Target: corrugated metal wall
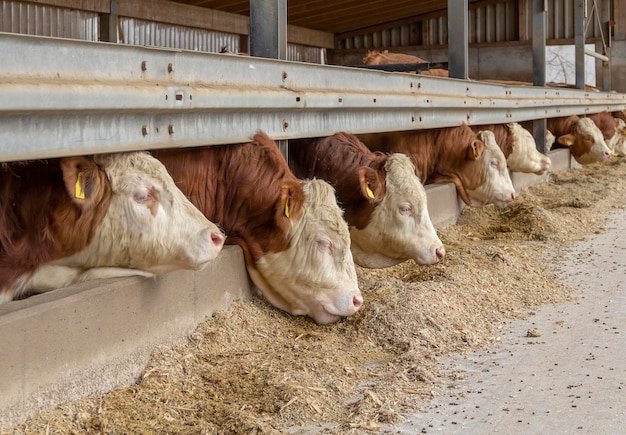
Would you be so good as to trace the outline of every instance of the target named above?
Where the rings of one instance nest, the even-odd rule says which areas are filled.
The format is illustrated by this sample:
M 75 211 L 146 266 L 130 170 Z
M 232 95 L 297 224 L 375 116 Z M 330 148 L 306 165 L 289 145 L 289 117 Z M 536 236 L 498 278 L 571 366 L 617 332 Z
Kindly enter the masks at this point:
M 343 38 L 339 37 L 339 48 L 383 48 L 420 45 L 425 46 L 447 46 L 447 18 L 444 12 L 441 16 L 425 18 L 409 24 L 404 24 Z M 520 13 L 518 0 L 509 0 L 474 8 L 470 8 L 468 12 L 468 40 L 469 44 L 496 43 L 510 41 L 518 41 L 520 37 Z M 574 39 L 574 12 L 572 0 L 549 0 L 547 19 L 548 39 Z M 589 25 L 586 35 L 587 41 L 601 36 L 600 28 L 594 16 Z M 523 2 L 528 9 L 523 15 L 528 22 L 521 24 L 528 28 L 531 24 L 531 10 L 532 2 Z M 588 15 L 590 17 L 593 4 L 591 0 L 587 1 Z
M 98 41 L 100 24 L 97 13 L 11 0 L 0 0 L 0 32 L 56 37 L 94 41 Z M 248 47 L 240 47 L 240 35 L 183 26 L 153 22 L 130 18 L 120 17 L 119 28 L 119 41 L 124 44 L 182 49 L 209 52 L 219 52 L 224 49 L 231 53 L 246 52 Z M 323 63 L 323 49 L 295 44 L 288 44 L 287 60 L 315 63 Z
M 43 36 L 58 37 L 94 41 L 98 41 L 99 27 L 99 19 L 97 13 L 88 12 L 24 2 L 7 0 L 0 0 L 0 31 L 4 32 Z
M 232 53 L 240 53 L 240 35 L 231 34 L 175 25 L 146 21 L 130 18 L 120 17 L 120 32 L 119 39 L 121 43 L 131 45 L 165 47 L 208 52 L 220 52 L 223 48 Z

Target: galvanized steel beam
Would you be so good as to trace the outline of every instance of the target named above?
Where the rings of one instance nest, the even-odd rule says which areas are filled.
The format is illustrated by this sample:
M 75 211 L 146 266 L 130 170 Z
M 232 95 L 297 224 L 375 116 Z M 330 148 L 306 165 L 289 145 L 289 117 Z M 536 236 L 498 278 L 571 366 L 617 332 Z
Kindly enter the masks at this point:
M 338 131 L 358 133 L 433 128 L 469 124 L 487 124 L 626 109 L 626 94 L 585 92 L 571 89 L 497 85 L 479 82 L 333 66 L 318 65 L 241 56 L 128 46 L 7 34 L 0 35 L 0 161 L 21 160 L 107 152 L 234 143 L 247 141 L 259 128 L 276 140 L 329 135 Z

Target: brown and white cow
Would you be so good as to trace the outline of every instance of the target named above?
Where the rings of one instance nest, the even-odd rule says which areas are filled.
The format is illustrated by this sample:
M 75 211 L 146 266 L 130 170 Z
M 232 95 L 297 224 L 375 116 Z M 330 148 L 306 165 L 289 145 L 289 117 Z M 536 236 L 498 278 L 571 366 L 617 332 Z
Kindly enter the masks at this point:
M 565 117 L 551 118 L 547 118 L 547 128 L 556 138 L 556 143 L 564 146 L 569 147 L 571 154 L 577 162 L 584 165 L 608 159 L 613 154 L 607 146 L 602 133 L 596 124 L 589 118 L 581 118 L 575 115 Z
M 605 111 L 588 115 L 587 117 L 593 120 L 602 133 L 603 137 L 608 148 L 613 152 L 618 148 L 622 153 L 624 139 L 623 128 L 619 127 L 623 125 L 623 121 L 619 118 L 614 117 L 611 113 Z M 622 121 L 621 125 L 618 121 Z
M 90 279 L 136 275 L 151 276 L 179 269 L 201 269 L 220 253 L 224 240 L 223 233 L 203 216 L 180 192 L 162 164 L 147 153 L 122 153 L 92 157 L 79 157 L 1 164 L 0 172 L 0 302 L 6 302 L 28 290 L 48 290 Z
M 344 209 L 345 219 L 350 227 L 351 249 L 355 262 L 363 267 L 376 268 L 388 267 L 412 258 L 417 264 L 434 264 L 444 257 L 445 251 L 428 214 L 426 193 L 408 156 L 400 153 L 388 154 L 371 151 L 352 134 L 340 132 L 328 137 L 306 140 L 290 140 L 290 166 L 298 178 L 319 178 L 328 181 L 335 189 L 340 206 Z
M 616 135 L 614 136 L 614 140 L 607 144 L 613 153 L 617 156 L 622 157 L 626 155 L 626 123 L 623 119 L 619 118 L 615 118 L 616 124 Z
M 388 50 L 381 51 L 375 50 L 369 50 L 362 61 L 363 65 L 401 64 L 423 63 L 427 63 L 427 61 L 419 57 L 402 53 L 389 53 Z M 419 73 L 424 75 L 444 77 L 448 77 L 448 72 L 446 69 L 436 68 L 423 70 Z
M 227 243 L 240 245 L 244 253 L 247 269 L 253 282 L 272 305 L 293 315 L 308 315 L 322 325 L 356 313 L 363 301 L 358 285 L 355 266 L 351 252 L 349 230 L 337 203 L 333 188 L 327 182 L 320 180 L 301 181 L 294 176 L 274 141 L 259 131 L 250 143 L 231 145 L 155 151 L 154 155 L 164 163 L 180 188 L 209 219 L 217 223 L 227 234 Z
M 502 208 L 515 199 L 515 191 L 510 178 L 504 155 L 496 143 L 492 132 L 474 133 L 470 127 L 464 124 L 457 127 L 435 129 L 366 134 L 357 135 L 370 149 L 388 152 L 402 152 L 410 157 L 416 168 L 416 173 L 421 180 L 425 180 L 425 184 L 451 182 L 455 184 L 458 194 L 467 205 L 477 207 L 492 203 Z
M 505 124 L 495 124 L 476 126 L 471 127 L 476 132 L 484 130 L 488 130 L 493 132 L 497 143 L 503 152 L 509 169 L 514 172 L 533 173 L 541 175 L 547 172 L 551 166 L 551 160 L 545 155 L 538 151 L 534 138 L 530 132 L 525 129 L 518 123 L 509 123 Z

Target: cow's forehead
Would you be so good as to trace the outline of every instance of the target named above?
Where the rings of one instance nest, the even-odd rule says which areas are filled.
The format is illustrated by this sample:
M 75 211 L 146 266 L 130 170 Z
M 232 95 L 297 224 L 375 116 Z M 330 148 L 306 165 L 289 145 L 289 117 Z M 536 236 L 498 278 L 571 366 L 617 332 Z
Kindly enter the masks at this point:
M 385 164 L 387 192 L 394 194 L 401 194 L 407 197 L 406 199 L 413 198 L 425 198 L 425 193 L 420 181 L 415 173 L 415 168 L 411 160 L 407 155 L 399 153 L 395 153 L 390 155 Z
M 485 144 L 486 150 L 485 155 L 491 158 L 496 158 L 502 161 L 506 161 L 504 154 L 496 142 L 494 133 L 491 131 L 485 130 L 487 131 L 482 131 L 482 139 Z
M 337 203 L 334 188 L 328 183 L 322 180 L 312 179 L 303 182 L 303 189 L 305 196 L 303 219 L 304 230 L 308 230 L 307 224 L 319 223 L 320 228 L 309 228 L 314 231 L 322 231 L 326 230 L 332 233 L 337 233 L 343 238 L 349 238 L 349 233 L 347 224 L 343 218 L 343 213 Z
M 594 136 L 595 138 L 602 137 L 602 133 L 597 125 L 593 121 L 592 119 L 588 118 L 581 118 L 577 124 L 577 128 L 580 133 Z
M 126 153 L 104 154 L 95 156 L 93 161 L 102 166 L 109 177 L 113 187 L 120 183 L 127 182 L 131 183 L 138 182 L 147 182 L 160 185 L 168 189 L 174 188 L 174 183 L 163 164 L 148 153 L 144 152 L 130 152 Z

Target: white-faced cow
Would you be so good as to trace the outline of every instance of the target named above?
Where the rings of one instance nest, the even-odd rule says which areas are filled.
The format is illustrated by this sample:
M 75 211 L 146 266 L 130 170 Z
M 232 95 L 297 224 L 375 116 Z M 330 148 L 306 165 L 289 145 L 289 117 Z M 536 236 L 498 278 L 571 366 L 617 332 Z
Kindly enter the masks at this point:
M 515 199 L 515 191 L 510 178 L 504 155 L 496 143 L 492 132 L 474 133 L 468 125 L 464 124 L 456 127 L 427 130 L 419 130 L 357 135 L 370 149 L 388 152 L 402 152 L 410 157 L 416 168 L 416 173 L 425 184 L 451 182 L 455 184 L 458 194 L 467 205 L 478 207 L 492 203 L 502 208 Z
M 402 53 L 390 53 L 386 50 L 382 51 L 374 50 L 369 50 L 361 62 L 365 65 L 399 64 L 427 63 L 427 61 L 419 57 Z M 448 72 L 446 69 L 436 68 L 419 71 L 421 75 L 425 75 L 443 77 L 448 77 Z
M 353 135 L 341 132 L 328 137 L 306 140 L 290 140 L 290 167 L 298 178 L 318 178 L 326 180 L 335 188 L 338 200 L 350 229 L 352 253 L 356 263 L 364 267 L 377 268 L 389 267 L 409 259 L 421 264 L 434 264 L 444 257 L 445 251 L 428 214 L 426 193 L 408 156 L 400 153 L 388 154 L 371 151 Z
M 493 124 L 489 125 L 473 126 L 472 129 L 476 132 L 483 130 L 493 131 L 496 142 L 504 154 L 509 169 L 514 172 L 533 173 L 541 175 L 547 172 L 551 166 L 551 160 L 545 155 L 538 151 L 534 138 L 530 132 L 525 129 L 518 123 L 509 123 L 505 124 Z
M 577 162 L 584 165 L 608 159 L 612 154 L 611 150 L 607 147 L 601 131 L 595 123 L 589 118 L 580 118 L 576 115 L 572 115 L 567 117 L 547 118 L 547 128 L 556 138 L 556 143 L 569 148 L 572 155 Z
M 616 156 L 622 157 L 626 155 L 626 123 L 623 119 L 619 118 L 615 118 L 616 124 L 616 134 L 613 141 L 609 144 L 607 144 Z
M 308 315 L 322 325 L 356 313 L 363 301 L 357 282 L 356 270 L 350 248 L 350 239 L 348 227 L 337 204 L 334 190 L 327 182 L 320 180 L 301 181 L 294 176 L 274 141 L 259 131 L 251 143 L 183 149 L 154 151 L 154 155 L 165 164 L 180 188 L 205 215 L 223 228 L 227 236 L 226 243 L 241 245 L 249 274 L 254 283 L 271 304 L 293 315 Z
M 0 301 L 5 302 L 27 290 L 48 290 L 90 279 L 136 275 L 151 276 L 179 269 L 201 269 L 220 252 L 225 238 L 220 230 L 203 216 L 180 192 L 162 164 L 147 153 L 122 153 L 109 155 L 97 155 L 92 158 L 78 157 L 2 164 L 0 170 Z

